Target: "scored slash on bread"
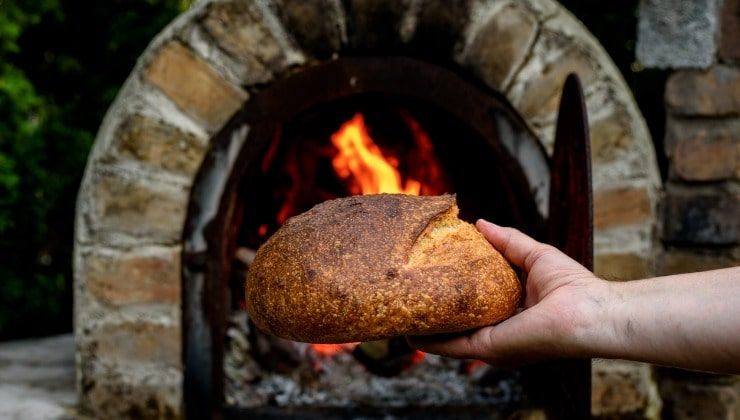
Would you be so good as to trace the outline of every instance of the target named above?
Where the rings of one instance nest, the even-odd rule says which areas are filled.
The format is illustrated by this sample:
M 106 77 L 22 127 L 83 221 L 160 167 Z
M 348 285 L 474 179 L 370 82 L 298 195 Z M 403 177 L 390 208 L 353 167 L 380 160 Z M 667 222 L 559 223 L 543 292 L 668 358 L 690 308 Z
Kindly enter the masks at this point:
M 521 294 L 521 286 L 512 268 L 472 225 L 459 219 L 454 195 L 420 197 L 398 194 L 382 194 L 351 197 L 327 201 L 289 220 L 258 250 L 246 281 L 246 309 L 257 327 L 276 336 L 298 341 L 317 343 L 335 343 L 377 340 L 397 336 L 458 332 L 498 322 L 514 314 Z

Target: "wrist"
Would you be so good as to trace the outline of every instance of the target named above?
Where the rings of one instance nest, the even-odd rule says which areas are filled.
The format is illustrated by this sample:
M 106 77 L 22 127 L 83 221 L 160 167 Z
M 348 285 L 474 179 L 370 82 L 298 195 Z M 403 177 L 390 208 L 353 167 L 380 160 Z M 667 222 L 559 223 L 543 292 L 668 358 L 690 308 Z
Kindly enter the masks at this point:
M 608 281 L 595 277 L 584 289 L 583 298 L 578 307 L 577 316 L 577 328 L 573 335 L 574 341 L 575 356 L 587 358 L 612 358 L 617 357 L 618 349 L 624 340 L 620 335 L 624 328 L 618 324 L 620 318 L 617 314 L 621 297 L 620 287 L 622 283 Z

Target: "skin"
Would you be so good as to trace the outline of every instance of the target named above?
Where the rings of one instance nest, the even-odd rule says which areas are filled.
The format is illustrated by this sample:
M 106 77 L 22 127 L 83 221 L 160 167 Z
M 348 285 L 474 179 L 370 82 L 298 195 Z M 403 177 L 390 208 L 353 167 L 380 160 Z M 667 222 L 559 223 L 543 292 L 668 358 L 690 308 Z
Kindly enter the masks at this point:
M 409 337 L 409 343 L 418 350 L 452 357 L 480 359 L 496 366 L 513 367 L 543 360 L 559 358 L 615 358 L 642 361 L 660 365 L 723 373 L 740 374 L 740 267 L 625 282 L 609 282 L 601 279 L 554 247 L 538 242 L 517 230 L 479 220 L 476 225 L 489 242 L 526 276 L 526 296 L 523 310 L 503 322 L 462 335 Z

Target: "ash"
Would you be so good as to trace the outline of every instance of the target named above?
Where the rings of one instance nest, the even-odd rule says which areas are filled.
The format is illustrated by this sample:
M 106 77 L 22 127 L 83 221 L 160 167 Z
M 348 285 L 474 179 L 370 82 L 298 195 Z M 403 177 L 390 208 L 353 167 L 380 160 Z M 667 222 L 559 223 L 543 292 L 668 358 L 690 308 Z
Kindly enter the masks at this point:
M 318 354 L 307 344 L 282 340 L 278 349 L 266 348 L 249 340 L 250 329 L 245 312 L 233 314 L 228 328 L 224 359 L 225 395 L 227 404 L 248 408 L 255 408 L 268 405 L 283 407 L 314 406 L 329 407 L 346 407 L 365 406 L 388 407 L 483 406 L 500 406 L 520 402 L 522 392 L 515 373 L 499 371 L 484 364 L 469 373 L 465 369 L 471 361 L 463 361 L 427 354 L 424 360 L 392 377 L 378 376 L 370 372 L 347 351 L 328 356 Z M 269 370 L 252 355 L 260 351 L 268 353 L 272 366 Z M 288 367 L 273 360 L 276 357 L 287 357 L 297 361 Z

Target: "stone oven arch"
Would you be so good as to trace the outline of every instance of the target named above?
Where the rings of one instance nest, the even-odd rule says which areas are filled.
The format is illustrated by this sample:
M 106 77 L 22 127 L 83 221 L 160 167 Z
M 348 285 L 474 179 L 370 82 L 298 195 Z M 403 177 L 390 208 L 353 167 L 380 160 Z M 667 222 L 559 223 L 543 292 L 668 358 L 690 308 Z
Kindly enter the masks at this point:
M 521 115 L 549 154 L 552 150 L 555 119 L 561 86 L 567 74 L 575 71 L 583 82 L 592 141 L 596 270 L 601 274 L 612 274 L 614 265 L 631 268 L 616 275 L 635 277 L 651 273 L 659 179 L 657 165 L 649 133 L 627 85 L 606 52 L 580 22 L 553 0 L 467 0 L 453 3 L 442 0 L 404 1 L 366 0 L 207 0 L 199 2 L 164 29 L 145 50 L 105 117 L 91 151 L 77 201 L 75 241 L 75 329 L 78 357 L 78 379 L 83 405 L 103 417 L 150 412 L 180 415 L 182 404 L 181 318 L 181 241 L 191 187 L 213 135 L 260 89 L 300 68 L 342 56 L 389 54 L 412 57 L 454 67 L 504 95 Z

